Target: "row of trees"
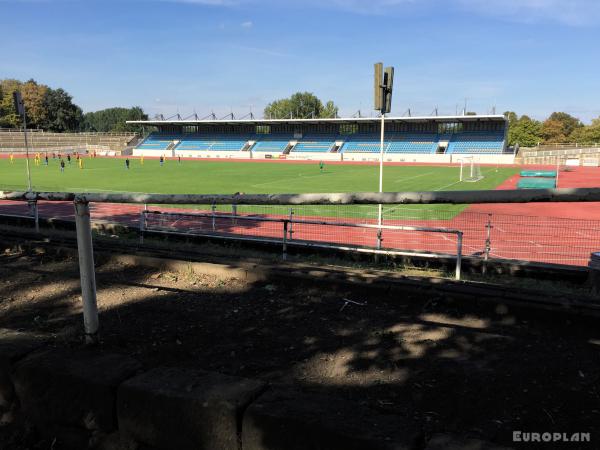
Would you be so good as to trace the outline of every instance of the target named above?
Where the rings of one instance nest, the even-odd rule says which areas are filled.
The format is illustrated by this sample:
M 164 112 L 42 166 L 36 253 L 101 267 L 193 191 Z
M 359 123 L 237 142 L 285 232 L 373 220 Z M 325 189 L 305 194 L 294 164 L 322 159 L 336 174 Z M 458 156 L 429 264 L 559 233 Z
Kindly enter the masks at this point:
M 80 107 L 73 103 L 72 97 L 61 88 L 55 89 L 32 80 L 24 82 L 13 79 L 1 79 L 0 84 L 0 127 L 19 128 L 21 123 L 14 108 L 12 95 L 15 90 L 21 91 L 27 112 L 28 126 L 54 132 L 79 131 L 118 132 L 140 132 L 142 127 L 126 124 L 126 120 L 147 120 L 148 117 L 140 107 L 124 108 L 117 107 L 94 112 L 83 113 Z M 591 125 L 585 125 L 577 118 L 563 112 L 554 112 L 544 121 L 535 120 L 526 115 L 518 116 L 515 112 L 509 111 L 505 113 L 509 121 L 508 145 L 534 146 L 540 143 L 575 143 L 588 144 L 600 142 L 600 117 L 592 121 Z M 264 118 L 331 118 L 338 116 L 338 108 L 332 100 L 324 103 L 311 92 L 297 92 L 288 98 L 276 100 L 267 105 L 264 110 Z
M 95 112 L 83 113 L 81 108 L 73 103 L 72 96 L 61 88 L 53 89 L 32 79 L 25 82 L 13 79 L 1 79 L 0 84 L 0 127 L 11 128 L 20 128 L 22 123 L 16 112 L 13 102 L 13 92 L 17 90 L 21 92 L 26 108 L 28 127 L 43 129 L 47 131 L 60 132 L 88 131 L 111 132 L 140 131 L 140 127 L 126 124 L 125 120 L 144 120 L 149 118 L 140 107 L 126 108 L 111 108 Z
M 524 147 L 530 147 L 538 145 L 540 143 L 572 143 L 591 144 L 600 142 L 600 118 L 594 119 L 590 125 L 585 125 L 577 118 L 563 112 L 554 112 L 545 121 L 538 121 L 526 115 L 519 116 L 515 113 L 510 111 L 504 113 L 509 121 L 508 141 L 510 145 L 518 144 Z
M 334 118 L 338 116 L 338 108 L 333 101 L 327 101 L 324 105 L 320 99 L 313 94 L 308 92 L 297 92 L 289 98 L 276 100 L 267 105 L 264 110 L 264 117 L 274 119 L 301 118 Z

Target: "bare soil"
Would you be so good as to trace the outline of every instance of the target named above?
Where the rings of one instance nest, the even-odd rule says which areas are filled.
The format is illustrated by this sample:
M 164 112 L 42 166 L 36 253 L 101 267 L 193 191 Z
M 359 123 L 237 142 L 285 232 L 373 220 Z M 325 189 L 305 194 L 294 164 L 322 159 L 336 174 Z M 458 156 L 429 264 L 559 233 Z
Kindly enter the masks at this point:
M 163 365 L 192 367 L 267 380 L 271 383 L 292 384 L 306 391 L 317 391 L 352 400 L 359 406 L 406 418 L 422 429 L 425 440 L 435 432 L 450 432 L 513 446 L 512 431 L 592 432 L 592 445 L 570 444 L 567 448 L 600 448 L 600 328 L 595 320 L 481 302 L 466 302 L 436 295 L 427 298 L 397 291 L 381 292 L 355 287 L 288 279 L 249 283 L 238 279 L 182 273 L 165 273 L 108 262 L 96 268 L 101 329 L 100 350 L 134 355 L 147 368 Z M 53 259 L 43 254 L 31 255 L 7 253 L 0 256 L 0 328 L 44 332 L 52 337 L 50 345 L 76 347 L 82 346 L 82 314 L 77 261 L 71 258 Z M 35 442 L 22 430 L 15 430 L 13 426 L 0 427 L 0 448 L 47 448 L 48 443 Z

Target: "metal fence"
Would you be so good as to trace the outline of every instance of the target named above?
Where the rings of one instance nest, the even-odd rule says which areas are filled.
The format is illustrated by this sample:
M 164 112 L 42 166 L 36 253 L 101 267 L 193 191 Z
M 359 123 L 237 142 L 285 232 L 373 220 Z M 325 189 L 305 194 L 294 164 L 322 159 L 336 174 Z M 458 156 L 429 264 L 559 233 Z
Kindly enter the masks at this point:
M 583 188 L 579 189 L 560 189 L 520 191 L 467 191 L 325 194 L 299 194 L 205 195 L 133 194 L 129 193 L 83 194 L 64 192 L 0 192 L 0 199 L 12 202 L 28 202 L 36 218 L 40 211 L 36 204 L 41 200 L 73 205 L 76 226 L 83 305 L 84 328 L 87 342 L 97 342 L 99 321 L 96 298 L 96 287 L 92 239 L 90 201 L 105 204 L 117 203 L 138 204 L 151 203 L 184 205 L 189 204 L 202 205 L 224 203 L 236 208 L 240 205 L 275 205 L 279 208 L 286 205 L 320 205 L 331 207 L 342 205 L 384 205 L 388 208 L 396 208 L 396 204 L 433 204 L 494 203 L 544 201 L 572 202 L 581 201 L 600 201 L 600 189 Z M 353 224 L 348 228 L 382 232 L 425 232 L 424 227 L 398 226 L 389 225 L 385 228 L 369 223 L 350 222 L 330 224 L 325 221 L 307 221 L 307 226 L 336 226 Z M 544 236 L 553 244 L 557 238 L 569 240 L 583 230 L 563 230 L 558 234 L 554 225 Z M 492 243 L 491 232 L 494 226 L 488 216 L 485 232 L 487 241 Z M 293 219 L 286 219 L 282 222 L 288 226 L 283 230 L 282 239 L 286 241 Z M 223 219 L 242 221 L 237 210 Z M 210 214 L 203 214 L 203 220 L 217 216 L 216 208 L 211 208 Z M 460 241 L 461 233 L 457 230 L 434 230 L 442 234 L 455 231 Z M 263 217 L 261 222 L 282 223 L 273 218 Z M 461 246 L 459 242 L 456 261 L 460 261 Z M 585 232 L 598 230 L 596 223 Z M 141 209 L 137 217 L 148 215 Z M 379 244 L 385 239 L 381 234 L 378 238 Z M 484 254 L 491 254 L 491 244 Z M 509 221 L 505 226 L 512 226 L 515 221 Z M 582 240 L 587 240 L 589 236 L 585 233 Z M 370 220 L 368 216 L 359 221 Z M 144 220 L 137 221 L 147 226 Z M 480 232 L 480 225 L 475 228 Z M 441 219 L 436 215 L 435 220 Z
M 151 211 L 160 211 L 161 215 L 146 213 L 146 230 L 203 234 L 212 233 L 228 238 L 281 239 L 281 225 L 265 219 L 290 219 L 289 239 L 293 244 L 302 241 L 351 247 L 377 248 L 399 252 L 433 253 L 456 256 L 456 237 L 446 234 L 383 229 L 379 237 L 374 228 L 342 226 L 338 223 L 369 225 L 377 224 L 377 205 L 227 205 L 217 204 L 188 207 L 150 206 Z M 587 266 L 590 253 L 600 249 L 600 221 L 487 213 L 456 209 L 435 209 L 405 205 L 385 205 L 383 209 L 383 225 L 391 227 L 418 227 L 451 229 L 463 232 L 463 255 L 472 257 L 506 259 L 581 266 Z M 92 203 L 91 210 L 93 220 L 105 221 L 139 227 L 144 205 Z M 72 204 L 68 202 L 39 202 L 38 211 L 40 217 L 74 220 Z M 34 210 L 19 202 L 0 203 L 0 214 L 31 216 Z M 247 216 L 252 220 L 226 218 L 222 215 Z M 190 213 L 218 216 L 215 220 L 202 216 L 186 215 Z
M 399 253 L 431 253 L 456 256 L 456 237 L 447 234 L 422 232 L 416 229 L 403 230 L 392 227 L 432 228 L 459 231 L 463 233 L 463 255 L 488 259 L 506 259 L 580 266 L 586 266 L 591 252 L 600 250 L 600 221 L 487 213 L 483 212 L 410 208 L 402 205 L 387 205 L 383 211 L 383 226 L 381 233 L 377 233 L 377 205 L 341 205 L 328 208 L 325 217 L 311 205 L 290 206 L 250 205 L 216 205 L 193 209 L 164 208 L 142 211 L 142 229 L 153 231 L 222 235 L 230 238 L 281 239 L 281 226 L 271 220 L 288 220 L 290 224 L 289 240 L 292 244 L 306 241 L 353 247 L 378 248 Z M 95 210 L 93 214 L 99 216 L 108 212 Z

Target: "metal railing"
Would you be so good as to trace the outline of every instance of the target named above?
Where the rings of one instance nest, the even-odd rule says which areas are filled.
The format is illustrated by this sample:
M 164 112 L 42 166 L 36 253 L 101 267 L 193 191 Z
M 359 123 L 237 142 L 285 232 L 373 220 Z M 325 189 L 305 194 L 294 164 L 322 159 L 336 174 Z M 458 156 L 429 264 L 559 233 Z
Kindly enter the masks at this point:
M 96 343 L 99 325 L 96 296 L 96 287 L 89 202 L 118 203 L 181 204 L 198 204 L 202 205 L 218 203 L 227 204 L 297 205 L 384 204 L 434 204 L 441 203 L 454 204 L 477 203 L 517 203 L 538 201 L 575 202 L 600 201 L 600 188 L 581 188 L 579 189 L 544 189 L 521 191 L 517 190 L 481 191 L 445 191 L 423 192 L 371 193 L 303 194 L 209 195 L 174 194 L 90 193 L 56 192 L 0 192 L 0 200 L 25 201 L 34 205 L 38 200 L 55 201 L 70 201 L 74 203 L 83 306 L 84 328 L 87 342 Z
M 270 238 L 260 237 L 245 238 L 260 241 L 280 242 L 282 246 L 282 259 L 286 261 L 289 245 L 309 247 L 316 247 L 381 255 L 414 255 L 436 257 L 447 256 L 455 259 L 455 278 L 460 281 L 461 275 L 463 232 L 459 230 L 439 227 L 391 225 L 384 225 L 317 220 L 294 219 L 292 213 L 290 218 L 263 217 L 254 215 L 220 214 L 213 208 L 212 213 L 189 213 L 142 210 L 139 224 L 140 238 L 143 243 L 144 232 L 163 232 L 201 236 L 214 235 L 218 233 L 217 221 L 228 220 L 233 222 L 242 221 L 281 224 L 280 237 L 279 239 L 274 236 Z M 447 234 L 456 235 L 456 255 L 425 254 L 407 250 L 403 251 L 390 248 L 383 249 L 382 244 L 382 230 Z M 293 225 L 300 226 L 311 225 L 333 227 L 377 230 L 377 242 L 375 247 L 360 245 L 343 245 L 308 239 L 293 239 Z M 151 226 L 148 219 L 150 215 L 173 218 L 177 221 L 183 218 L 196 220 L 201 219 L 209 219 L 210 225 L 208 230 L 197 230 L 193 228 L 183 231 L 172 226 L 164 226 L 164 220 L 159 219 L 159 226 Z M 238 234 L 234 239 L 245 239 Z

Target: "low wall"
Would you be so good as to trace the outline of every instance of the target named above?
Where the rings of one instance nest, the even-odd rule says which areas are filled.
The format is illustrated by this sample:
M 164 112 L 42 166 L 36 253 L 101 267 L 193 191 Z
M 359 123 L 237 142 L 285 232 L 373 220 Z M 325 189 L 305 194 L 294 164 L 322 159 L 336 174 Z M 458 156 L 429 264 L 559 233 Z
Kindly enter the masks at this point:
M 596 147 L 588 147 L 586 148 L 556 149 L 550 150 L 524 149 L 520 152 L 520 156 L 524 164 L 533 165 L 547 165 L 566 164 L 572 166 L 600 166 L 600 148 Z
M 292 152 L 286 155 L 276 152 L 230 151 L 191 151 L 175 150 L 175 155 L 188 158 L 233 159 L 254 159 L 258 160 L 271 159 L 282 159 L 300 161 L 328 161 L 379 162 L 379 153 L 344 153 L 312 152 Z M 450 164 L 456 163 L 460 159 L 470 155 L 434 154 L 384 154 L 384 162 L 407 163 Z M 473 155 L 476 161 L 481 164 L 494 164 L 507 165 L 514 164 L 516 158 L 511 154 Z M 133 149 L 133 156 L 151 156 L 156 157 L 162 155 L 171 157 L 172 151 L 143 150 Z
M 52 442 L 52 448 L 71 449 L 126 449 L 142 447 L 146 449 L 282 450 L 292 448 L 326 448 L 331 450 L 386 449 L 422 449 L 423 434 L 414 423 L 400 416 L 390 416 L 333 396 L 300 391 L 291 387 L 269 386 L 263 381 L 201 370 L 175 367 L 144 368 L 139 362 L 128 356 L 101 352 L 97 349 L 64 349 L 53 347 L 52 338 L 0 329 L 0 412 L 5 425 L 18 419 L 34 426 L 42 437 Z

